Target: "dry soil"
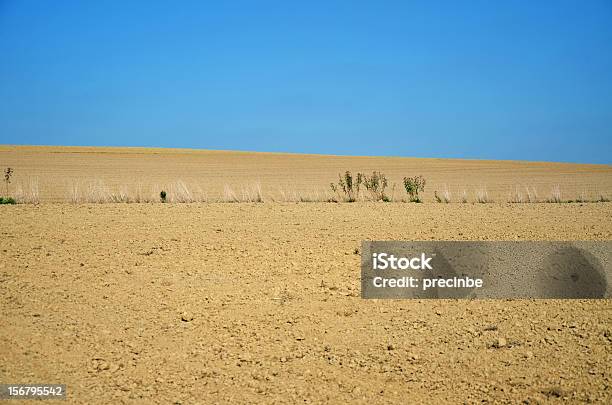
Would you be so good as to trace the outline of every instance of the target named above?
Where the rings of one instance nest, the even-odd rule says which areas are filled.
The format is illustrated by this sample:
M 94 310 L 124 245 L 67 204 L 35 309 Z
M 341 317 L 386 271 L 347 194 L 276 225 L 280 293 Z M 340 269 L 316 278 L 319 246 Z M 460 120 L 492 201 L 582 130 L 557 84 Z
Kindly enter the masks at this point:
M 357 251 L 362 240 L 610 240 L 612 236 L 612 203 L 548 204 L 325 203 L 72 204 L 51 202 L 66 200 L 67 180 L 102 179 L 112 187 L 144 181 L 154 185 L 181 179 L 219 191 L 226 183 L 237 185 L 260 181 L 266 193 L 278 185 L 303 191 L 327 185 L 342 170 L 383 170 L 396 182 L 404 175 L 424 174 L 429 180 L 429 192 L 445 183 L 455 188 L 483 185 L 500 201 L 515 184 L 537 185 L 542 191 L 556 183 L 569 195 L 585 187 L 595 194 L 612 192 L 612 166 L 421 159 L 335 157 L 171 150 L 11 147 L 0 147 L 0 166 L 15 167 L 14 185 L 30 176 L 40 180 L 42 205 L 0 206 L 0 383 L 66 383 L 69 403 L 393 403 L 425 403 L 612 402 L 612 302 L 608 300 L 364 300 L 360 298 L 360 258 Z
M 394 204 L 267 203 L 261 204 L 136 204 L 0 206 L 1 283 L 0 382 L 67 383 L 70 403 L 225 403 L 230 402 L 304 403 L 419 403 L 591 401 L 603 403 L 611 402 L 612 308 L 610 300 L 406 301 L 362 300 L 359 291 L 359 255 L 354 253 L 364 239 L 428 240 L 433 239 L 472 240 L 609 240 L 612 236 L 612 204 Z

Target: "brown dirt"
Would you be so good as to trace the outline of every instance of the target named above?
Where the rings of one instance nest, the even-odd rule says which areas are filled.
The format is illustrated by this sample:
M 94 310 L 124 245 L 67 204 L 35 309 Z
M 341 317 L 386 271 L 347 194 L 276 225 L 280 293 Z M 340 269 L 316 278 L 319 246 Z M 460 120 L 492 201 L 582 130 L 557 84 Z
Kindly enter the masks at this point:
M 433 240 L 565 240 L 580 239 L 609 240 L 612 236 L 612 203 L 584 204 L 404 204 L 400 203 L 310 204 L 139 204 L 0 206 L 0 304 L 3 310 L 0 331 L 0 382 L 66 383 L 69 391 L 69 403 L 254 403 L 346 403 L 436 403 L 489 402 L 502 403 L 571 401 L 611 402 L 612 308 L 611 300 L 405 301 L 362 300 L 359 295 L 360 258 L 355 252 L 363 239 Z M 609 167 L 599 167 L 588 173 L 609 185 Z M 59 154 L 51 168 L 79 166 Z M 549 176 L 563 178 L 562 170 Z

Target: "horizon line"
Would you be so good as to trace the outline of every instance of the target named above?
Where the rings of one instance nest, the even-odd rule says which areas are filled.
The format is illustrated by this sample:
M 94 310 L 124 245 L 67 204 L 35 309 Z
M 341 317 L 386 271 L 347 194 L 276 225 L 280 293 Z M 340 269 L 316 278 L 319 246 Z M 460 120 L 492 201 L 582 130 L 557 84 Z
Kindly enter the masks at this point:
M 150 149 L 165 150 L 188 151 L 196 152 L 241 153 L 288 155 L 295 155 L 325 157 L 343 157 L 366 158 L 416 159 L 429 160 L 448 160 L 471 161 L 486 161 L 543 164 L 593 165 L 594 166 L 612 166 L 612 163 L 600 163 L 569 161 L 524 160 L 518 159 L 500 159 L 469 157 L 433 157 L 413 156 L 391 155 L 356 155 L 332 153 L 316 153 L 285 151 L 268 151 L 256 150 L 234 149 L 212 149 L 189 147 L 175 147 L 132 145 L 128 146 L 124 145 L 70 145 L 48 144 L 0 144 L 0 148 L 5 147 L 22 147 L 45 148 L 98 148 L 121 149 Z

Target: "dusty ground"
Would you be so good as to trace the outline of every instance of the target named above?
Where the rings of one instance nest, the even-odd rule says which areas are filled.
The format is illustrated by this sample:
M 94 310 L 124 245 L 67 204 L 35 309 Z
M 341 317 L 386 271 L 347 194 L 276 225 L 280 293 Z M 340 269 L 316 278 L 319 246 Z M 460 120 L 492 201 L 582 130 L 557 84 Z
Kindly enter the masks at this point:
M 612 402 L 612 301 L 384 301 L 362 300 L 359 295 L 359 256 L 353 253 L 363 239 L 539 240 L 608 239 L 612 238 L 612 203 L 584 204 L 343 204 L 264 204 L 140 204 L 0 206 L 0 305 L 3 311 L 0 330 L 0 382 L 67 383 L 70 403 L 216 403 L 241 402 L 291 403 L 354 402 L 370 403 L 555 402 Z
M 370 173 L 374 170 L 385 172 L 390 181 L 388 193 L 398 200 L 405 196 L 402 184 L 403 177 L 421 175 L 426 176 L 427 182 L 424 198 L 433 202 L 433 192 L 448 189 L 457 202 L 464 190 L 472 202 L 477 190 L 486 189 L 491 198 L 505 203 L 518 187 L 524 194 L 526 186 L 536 191 L 540 199 L 546 199 L 555 185 L 559 186 L 563 199 L 576 199 L 581 193 L 590 200 L 603 195 L 612 200 L 612 165 L 586 165 L 509 161 L 358 157 L 170 149 L 12 146 L 0 145 L 0 168 L 11 167 L 15 169 L 12 190 L 19 185 L 26 189 L 31 180 L 39 181 L 41 201 L 69 201 L 71 186 L 78 186 L 82 194 L 90 184 L 103 183 L 113 194 L 124 188 L 132 195 L 137 188 L 157 199 L 161 188 L 169 191 L 178 180 L 183 181 L 195 195 L 210 199 L 220 198 L 226 184 L 240 196 L 242 189 L 247 189 L 260 182 L 265 199 L 283 200 L 283 195 L 292 197 L 295 193 L 308 198 L 322 199 L 329 190 L 330 182 L 337 181 L 338 173 L 348 170 Z M 396 184 L 395 194 L 391 189 Z

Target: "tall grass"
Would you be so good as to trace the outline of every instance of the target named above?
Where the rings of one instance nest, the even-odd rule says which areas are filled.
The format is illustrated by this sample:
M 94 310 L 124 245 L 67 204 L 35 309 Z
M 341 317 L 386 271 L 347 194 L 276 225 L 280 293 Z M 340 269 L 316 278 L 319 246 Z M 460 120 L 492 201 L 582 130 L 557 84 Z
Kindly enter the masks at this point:
M 260 181 L 240 187 L 237 192 L 227 183 L 220 194 L 214 193 L 211 199 L 199 185 L 190 184 L 180 180 L 163 184 L 160 186 L 137 183 L 130 186 L 125 184 L 109 186 L 101 178 L 91 180 L 73 180 L 67 184 L 64 200 L 73 203 L 160 203 L 160 191 L 167 191 L 167 203 L 185 203 L 208 202 L 235 203 L 287 202 L 306 203 L 356 201 L 360 202 L 391 201 L 406 201 L 400 197 L 395 199 L 395 184 L 391 188 L 391 192 L 387 196 L 382 189 L 377 194 L 373 188 L 362 187 L 359 191 L 355 187 L 348 198 L 344 193 L 328 189 L 307 191 L 299 191 L 280 188 L 269 194 L 264 193 Z M 580 203 L 609 202 L 610 198 L 604 194 L 586 187 L 575 194 L 575 199 L 563 199 L 560 185 L 555 184 L 545 198 L 539 199 L 536 188 L 532 186 L 513 186 L 507 196 L 507 201 L 511 203 L 528 203 L 545 202 L 552 203 L 573 202 Z M 466 189 L 458 189 L 456 196 L 452 195 L 450 186 L 445 185 L 434 192 L 434 199 L 441 203 L 461 202 L 466 203 L 473 201 L 480 203 L 494 203 L 485 186 L 474 189 L 474 200 Z M 36 204 L 40 202 L 40 190 L 38 178 L 31 178 L 16 184 L 13 197 L 17 203 Z
M 15 194 L 15 202 L 23 204 L 37 204 L 40 202 L 39 187 L 39 183 L 38 178 L 29 178 L 23 185 L 20 183 L 17 184 Z
M 293 202 L 312 203 L 319 202 L 338 202 L 337 195 L 331 193 L 327 190 L 315 190 L 308 192 L 299 192 L 295 190 L 286 190 L 279 187 L 277 195 L 270 195 L 270 201 L 275 202 L 284 202 L 288 203 Z
M 88 182 L 85 191 L 85 201 L 89 203 L 102 203 L 113 202 L 110 192 L 103 180 L 98 179 Z
M 487 191 L 485 187 L 482 187 L 476 190 L 476 201 L 479 203 L 490 203 L 494 201 L 489 197 L 489 196 Z
M 535 187 L 524 186 L 524 189 L 517 185 L 509 194 L 508 198 L 508 202 L 513 203 L 533 203 L 538 202 L 538 196 Z
M 131 202 L 126 186 L 120 186 L 118 192 L 116 193 L 109 193 L 109 195 L 108 196 L 111 202 L 120 203 L 127 203 Z
M 245 187 L 242 188 L 242 201 L 251 203 L 253 202 L 257 203 L 261 203 L 264 201 L 260 183 L 257 182 L 251 186 Z
M 438 190 L 434 191 L 434 196 L 435 200 L 439 203 L 450 203 L 452 200 L 452 195 L 450 191 L 446 185 L 444 185 L 444 187 L 438 194 Z
M 168 197 L 167 201 L 171 203 L 191 203 L 196 201 L 193 194 L 189 188 L 182 180 L 178 180 L 168 186 Z
M 586 195 L 586 193 L 583 189 L 578 195 L 576 199 L 576 202 L 583 203 L 588 202 L 588 199 Z
M 598 199 L 597 197 L 596 202 L 610 202 L 611 200 L 611 199 L 607 197 L 602 193 L 600 193 Z
M 517 186 L 513 192 L 511 194 L 509 198 L 509 202 L 514 203 L 523 203 L 525 202 L 525 198 L 523 193 L 521 189 Z
M 549 196 L 546 200 L 546 202 L 553 203 L 560 203 L 562 202 L 562 198 L 561 194 L 560 187 L 559 185 L 554 185 L 551 189 Z
M 526 195 L 526 202 L 531 203 L 535 203 L 539 201 L 537 191 L 534 187 L 525 186 Z
M 159 187 L 155 186 L 150 188 L 149 192 L 145 192 L 142 183 L 137 183 L 135 187 L 134 193 L 130 196 L 129 202 L 138 203 L 149 203 L 153 202 L 158 201 L 159 191 Z
M 223 196 L 222 201 L 228 203 L 236 203 L 240 202 L 240 201 L 233 190 L 230 186 L 226 184 L 224 187 Z

